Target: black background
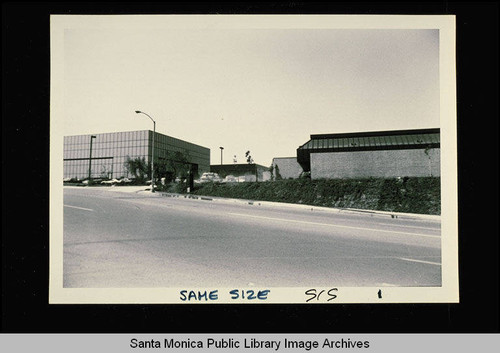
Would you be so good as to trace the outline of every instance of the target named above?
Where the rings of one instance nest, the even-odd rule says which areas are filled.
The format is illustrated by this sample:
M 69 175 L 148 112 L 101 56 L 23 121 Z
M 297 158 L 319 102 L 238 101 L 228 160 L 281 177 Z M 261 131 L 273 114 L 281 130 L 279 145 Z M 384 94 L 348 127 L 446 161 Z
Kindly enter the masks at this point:
M 215 2 L 117 3 L 28 3 L 14 2 L 2 4 L 2 324 L 2 333 L 318 333 L 499 333 L 498 281 L 498 2 L 404 2 L 386 3 L 374 2 L 324 3 L 286 2 L 242 2 L 220 3 Z M 457 35 L 457 70 L 458 116 L 460 304 L 290 305 L 48 305 L 49 221 L 49 174 L 50 14 L 142 14 L 397 14 L 456 15 Z

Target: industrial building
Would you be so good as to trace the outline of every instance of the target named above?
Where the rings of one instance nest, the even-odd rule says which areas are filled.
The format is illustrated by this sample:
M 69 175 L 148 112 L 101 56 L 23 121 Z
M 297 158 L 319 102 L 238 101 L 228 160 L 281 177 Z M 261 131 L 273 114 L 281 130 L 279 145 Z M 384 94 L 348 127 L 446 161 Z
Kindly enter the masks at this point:
M 297 161 L 302 167 L 304 172 L 310 172 L 311 179 L 330 178 L 328 179 L 377 177 L 379 178 L 440 176 L 440 128 L 433 129 L 401 130 L 311 135 L 310 140 L 297 149 Z
M 273 170 L 273 176 L 275 180 L 286 179 L 294 179 L 298 178 L 302 175 L 303 171 L 302 167 L 297 161 L 297 157 L 275 157 L 272 162 Z
M 241 181 L 253 182 L 256 181 L 266 181 L 270 180 L 270 173 L 269 168 L 258 164 L 253 163 L 247 164 L 230 164 L 210 165 L 210 171 L 218 174 L 221 178 L 225 178 L 226 176 L 230 175 L 237 178 Z
M 126 159 L 144 158 L 146 163 L 151 162 L 153 153 L 153 133 L 154 135 L 154 163 L 171 158 L 171 152 L 181 152 L 186 157 L 194 176 L 210 170 L 210 149 L 156 132 L 149 130 L 134 131 L 68 136 L 64 136 L 64 165 L 63 170 L 64 178 L 87 179 L 90 173 L 91 178 L 111 178 L 131 177 L 125 165 Z

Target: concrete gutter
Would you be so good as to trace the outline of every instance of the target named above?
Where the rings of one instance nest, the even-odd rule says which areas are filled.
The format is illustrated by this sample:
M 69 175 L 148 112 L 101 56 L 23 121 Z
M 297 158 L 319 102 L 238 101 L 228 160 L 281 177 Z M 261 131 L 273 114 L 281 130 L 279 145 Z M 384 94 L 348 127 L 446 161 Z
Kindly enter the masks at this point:
M 441 215 L 414 214 L 410 213 L 402 213 L 386 211 L 369 210 L 349 208 L 336 208 L 315 206 L 302 204 L 284 203 L 280 202 L 260 201 L 241 199 L 226 198 L 207 196 L 188 194 L 183 194 L 160 192 L 156 192 L 164 197 L 183 198 L 204 201 L 210 201 L 222 203 L 233 203 L 257 206 L 275 207 L 292 209 L 314 211 L 334 213 L 346 213 L 367 215 L 372 216 L 394 218 L 424 220 L 436 222 L 441 222 Z

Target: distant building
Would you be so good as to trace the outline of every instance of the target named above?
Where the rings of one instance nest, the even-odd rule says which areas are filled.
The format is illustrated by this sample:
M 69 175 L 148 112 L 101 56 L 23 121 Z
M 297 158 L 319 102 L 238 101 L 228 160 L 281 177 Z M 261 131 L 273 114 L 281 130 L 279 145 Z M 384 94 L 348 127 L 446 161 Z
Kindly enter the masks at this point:
M 134 159 L 144 157 L 146 162 L 151 161 L 152 151 L 153 131 L 148 130 L 68 136 L 64 136 L 64 178 L 74 178 L 83 179 L 89 177 L 89 168 L 91 135 L 96 137 L 92 139 L 91 178 L 110 178 L 131 177 L 124 165 L 127 158 Z M 210 149 L 156 132 L 154 141 L 155 147 L 154 154 L 155 162 L 168 159 L 167 152 L 182 152 L 187 158 L 195 175 L 210 171 Z
M 275 180 L 284 179 L 294 179 L 299 178 L 303 171 L 302 167 L 297 161 L 297 157 L 277 157 L 273 159 L 272 165 L 273 167 L 273 175 Z
M 225 178 L 226 176 L 231 175 L 237 178 L 241 181 L 265 181 L 270 180 L 270 173 L 269 168 L 261 165 L 252 163 L 253 164 L 234 164 L 212 165 L 210 167 L 210 171 L 219 174 L 220 178 Z
M 311 139 L 297 149 L 297 160 L 305 172 L 311 172 L 311 179 L 330 178 L 354 178 L 377 177 L 385 178 L 394 177 L 411 177 L 440 176 L 440 129 L 403 130 L 331 134 L 311 135 Z

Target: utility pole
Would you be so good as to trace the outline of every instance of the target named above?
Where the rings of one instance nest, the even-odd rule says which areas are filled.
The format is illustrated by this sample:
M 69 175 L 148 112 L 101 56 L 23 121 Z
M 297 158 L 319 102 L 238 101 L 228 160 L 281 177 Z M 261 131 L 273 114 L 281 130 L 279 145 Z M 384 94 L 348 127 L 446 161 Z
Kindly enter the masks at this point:
M 96 137 L 95 135 L 91 135 L 90 140 L 90 148 L 89 163 L 88 180 L 88 185 L 92 184 L 91 183 L 91 169 L 92 151 L 92 147 L 93 139 L 97 138 Z

